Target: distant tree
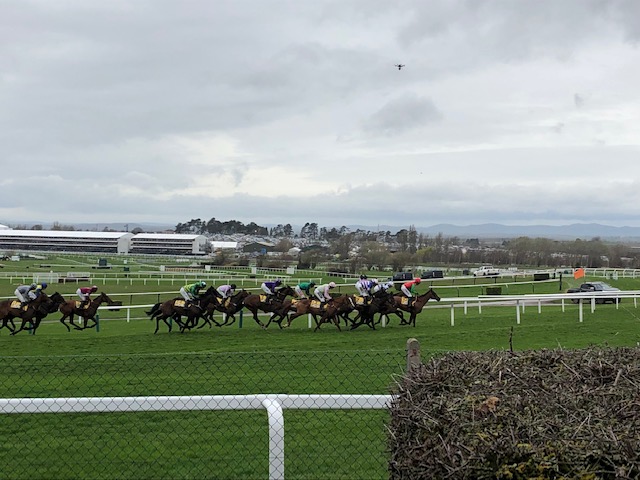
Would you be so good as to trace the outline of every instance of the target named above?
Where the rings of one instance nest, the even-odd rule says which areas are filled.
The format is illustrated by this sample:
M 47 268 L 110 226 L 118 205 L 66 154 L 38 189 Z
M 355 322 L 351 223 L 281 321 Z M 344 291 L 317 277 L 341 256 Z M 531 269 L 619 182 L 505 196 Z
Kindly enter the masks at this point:
M 270 236 L 276 237 L 280 237 L 284 236 L 284 227 L 282 224 L 278 224 L 278 225 L 272 228 L 270 232 Z
M 52 226 L 52 230 L 59 231 L 75 231 L 75 227 L 72 225 L 65 225 L 58 223 L 60 222 L 55 221 Z
M 245 228 L 245 232 L 246 234 L 255 235 L 261 235 L 265 236 L 268 235 L 268 229 L 253 222 L 248 223 Z M 286 225 L 285 228 L 286 230 Z
M 293 247 L 293 243 L 287 238 L 283 238 L 275 245 L 274 250 L 280 252 L 287 252 Z
M 135 228 L 131 230 L 132 235 L 133 234 L 137 234 L 144 233 L 144 230 L 140 227 L 135 227 Z
M 40 224 L 36 224 L 31 227 L 31 230 L 43 230 L 43 226 Z

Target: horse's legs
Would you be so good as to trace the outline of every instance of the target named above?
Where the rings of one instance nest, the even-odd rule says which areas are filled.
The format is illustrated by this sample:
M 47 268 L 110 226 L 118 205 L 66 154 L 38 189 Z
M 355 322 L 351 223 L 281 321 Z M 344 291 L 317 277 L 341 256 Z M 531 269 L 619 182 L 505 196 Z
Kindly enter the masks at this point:
M 70 332 L 70 326 L 65 323 L 65 319 L 67 319 L 69 315 L 63 314 L 59 321 L 66 327 L 68 332 Z
M 14 335 L 25 329 L 26 320 L 24 319 L 22 319 L 20 326 L 17 330 L 15 329 L 9 334 Z
M 258 311 L 257 307 L 251 307 L 253 308 L 247 307 L 252 313 L 253 317 L 253 318 L 256 322 L 259 325 L 264 329 L 266 328 L 265 324 L 264 324 L 259 320 L 258 315 Z
M 291 324 L 293 319 L 294 319 L 304 314 L 304 312 L 301 312 L 297 310 L 294 312 L 292 312 L 288 314 L 288 322 L 286 326 L 287 327 L 289 327 Z M 314 314 L 314 318 L 315 320 L 315 316 Z M 317 324 L 317 319 L 316 322 Z

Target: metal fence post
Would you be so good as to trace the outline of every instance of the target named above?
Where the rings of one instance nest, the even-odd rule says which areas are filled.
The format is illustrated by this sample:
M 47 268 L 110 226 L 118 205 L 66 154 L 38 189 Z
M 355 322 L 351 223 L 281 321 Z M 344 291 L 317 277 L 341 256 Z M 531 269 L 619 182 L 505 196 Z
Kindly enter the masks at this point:
M 407 339 L 407 371 L 408 373 L 417 368 L 421 365 L 420 350 L 420 345 L 418 340 L 414 338 Z

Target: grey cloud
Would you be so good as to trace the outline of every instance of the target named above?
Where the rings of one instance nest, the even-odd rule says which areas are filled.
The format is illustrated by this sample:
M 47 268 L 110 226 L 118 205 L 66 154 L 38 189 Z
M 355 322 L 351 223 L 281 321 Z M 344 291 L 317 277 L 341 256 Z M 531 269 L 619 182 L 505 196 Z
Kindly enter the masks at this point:
M 575 94 L 574 95 L 574 103 L 577 108 L 581 108 L 584 106 L 585 102 L 585 98 L 581 95 L 577 93 Z
M 364 129 L 368 134 L 392 136 L 439 121 L 443 118 L 442 114 L 430 99 L 413 94 L 407 94 L 393 99 L 388 102 L 364 122 Z

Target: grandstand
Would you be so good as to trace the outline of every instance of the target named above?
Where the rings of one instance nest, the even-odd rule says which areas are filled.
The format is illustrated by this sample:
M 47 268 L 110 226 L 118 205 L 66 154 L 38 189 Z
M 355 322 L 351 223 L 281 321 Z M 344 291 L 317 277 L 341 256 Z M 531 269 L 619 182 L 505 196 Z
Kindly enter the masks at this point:
M 207 241 L 206 237 L 202 235 L 180 234 L 156 234 L 148 233 L 134 234 L 126 232 L 100 232 L 78 231 L 38 230 L 22 230 L 0 229 L 0 252 L 38 251 L 81 252 L 90 253 L 133 254 L 201 255 L 205 254 Z

